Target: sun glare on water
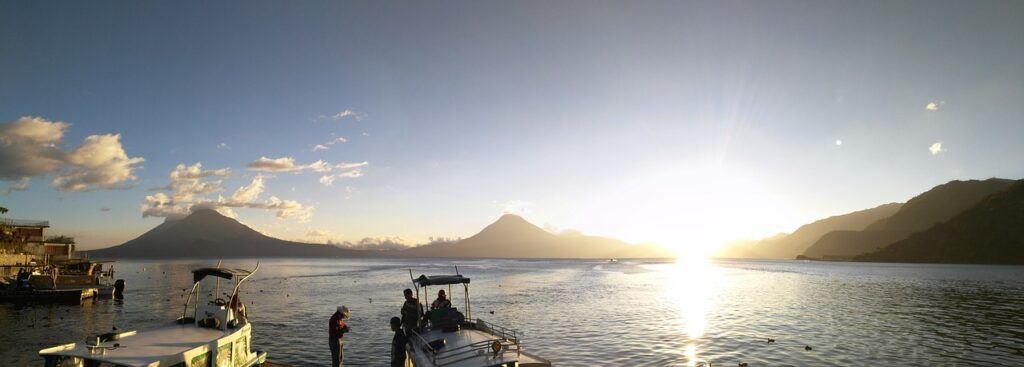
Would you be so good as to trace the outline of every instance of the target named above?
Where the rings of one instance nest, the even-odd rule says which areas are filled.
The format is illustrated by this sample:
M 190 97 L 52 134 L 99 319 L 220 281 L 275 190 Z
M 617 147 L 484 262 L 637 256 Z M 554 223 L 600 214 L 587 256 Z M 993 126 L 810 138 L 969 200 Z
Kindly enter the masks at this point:
M 717 306 L 717 293 L 721 289 L 723 280 L 719 269 L 703 258 L 681 258 L 669 266 L 663 286 L 665 296 L 678 313 L 677 318 L 681 324 L 680 332 L 688 339 L 683 355 L 687 366 L 700 366 L 702 362 L 707 362 L 700 354 L 699 346 L 700 340 L 708 328 L 707 316 Z

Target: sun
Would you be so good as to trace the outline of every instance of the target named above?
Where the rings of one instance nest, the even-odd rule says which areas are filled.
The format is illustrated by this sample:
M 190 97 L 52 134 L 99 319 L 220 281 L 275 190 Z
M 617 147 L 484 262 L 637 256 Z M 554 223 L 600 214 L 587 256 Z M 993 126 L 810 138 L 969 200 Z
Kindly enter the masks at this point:
M 736 239 L 757 238 L 776 233 L 791 221 L 792 215 L 785 202 L 754 177 L 718 167 L 693 167 L 666 170 L 630 180 L 612 187 L 591 198 L 580 221 L 581 227 L 595 233 L 634 242 L 655 243 L 674 250 L 679 257 L 707 257 L 723 244 Z

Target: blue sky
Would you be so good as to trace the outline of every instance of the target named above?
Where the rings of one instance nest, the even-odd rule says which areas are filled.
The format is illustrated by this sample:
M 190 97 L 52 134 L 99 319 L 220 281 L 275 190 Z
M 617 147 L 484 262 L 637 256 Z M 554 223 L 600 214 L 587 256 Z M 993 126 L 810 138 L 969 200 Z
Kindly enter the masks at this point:
M 208 175 L 197 182 L 219 181 L 222 188 L 174 205 L 219 201 L 245 223 L 281 238 L 336 241 L 398 236 L 413 244 L 434 236 L 468 236 L 506 211 L 522 213 L 535 224 L 681 247 L 769 235 L 817 218 L 906 199 L 933 186 L 954 179 L 1024 176 L 1024 128 L 1019 105 L 1024 95 L 1024 5 L 1018 2 L 631 2 L 577 1 L 465 2 L 0 2 L 0 124 L 13 124 L 26 116 L 70 124 L 54 144 L 70 157 L 89 135 L 117 134 L 126 157 L 146 160 L 129 166 L 131 178 L 74 191 L 54 188 L 54 180 L 90 166 L 68 161 L 29 177 L 28 189 L 0 195 L 12 217 L 51 219 L 53 231 L 77 236 L 83 248 L 119 244 L 162 222 L 161 217 L 142 217 L 146 200 L 168 184 L 176 165 L 202 163 L 202 170 L 230 169 L 229 175 Z M 260 158 L 293 158 L 295 165 L 367 163 L 361 167 L 296 173 L 247 169 Z M 251 202 L 228 205 L 234 193 L 260 176 L 265 186 Z M 300 205 L 303 214 L 279 218 L 269 196 Z M 16 157 L 8 137 L 2 170 L 11 171 Z M 25 184 L 20 175 L 1 173 L 7 188 Z M 320 178 L 356 171 L 338 178 L 326 187 Z

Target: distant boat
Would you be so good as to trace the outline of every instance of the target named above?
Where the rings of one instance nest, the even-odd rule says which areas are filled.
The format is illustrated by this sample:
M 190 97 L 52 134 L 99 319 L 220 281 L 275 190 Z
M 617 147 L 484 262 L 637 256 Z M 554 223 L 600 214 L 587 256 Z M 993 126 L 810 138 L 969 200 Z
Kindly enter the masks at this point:
M 92 261 L 85 259 L 72 259 L 66 262 L 50 265 L 57 269 L 56 274 L 49 273 L 45 270 L 37 271 L 30 277 L 28 283 L 32 288 L 42 290 L 77 290 L 90 289 L 95 291 L 94 297 L 102 296 L 109 297 L 114 294 L 118 283 L 113 280 L 114 273 L 112 265 L 104 270 L 104 265 L 114 261 Z M 124 283 L 122 279 L 120 289 L 122 292 Z
M 252 270 L 218 268 L 203 268 L 193 270 L 194 284 L 184 306 L 182 316 L 175 321 L 157 329 L 145 331 L 130 331 L 92 336 L 84 343 L 71 343 L 44 349 L 39 352 L 47 367 L 78 366 L 168 366 L 192 367 L 222 366 L 243 367 L 256 366 L 265 363 L 267 354 L 261 351 L 250 352 L 252 325 L 247 320 L 244 304 L 238 297 L 241 284 L 259 269 L 259 264 Z M 220 295 L 220 278 L 235 282 L 228 300 L 219 297 L 203 302 L 199 301 L 201 281 L 212 277 L 217 279 L 212 295 Z M 195 296 L 192 315 L 188 316 L 189 304 Z
M 614 258 L 610 258 L 608 261 L 608 263 L 618 263 L 618 260 Z
M 418 298 L 422 287 L 426 296 L 428 286 L 447 286 L 450 295 L 452 285 L 462 285 L 464 289 L 464 316 L 454 308 L 433 310 L 427 314 L 429 325 L 409 336 L 409 360 L 414 367 L 433 367 L 440 366 L 463 367 L 515 366 L 524 367 L 551 367 L 550 361 L 522 350 L 521 335 L 518 331 L 483 321 L 479 319 L 473 321 L 472 317 L 468 286 L 470 279 L 458 274 L 451 275 L 428 276 L 423 275 L 413 280 Z

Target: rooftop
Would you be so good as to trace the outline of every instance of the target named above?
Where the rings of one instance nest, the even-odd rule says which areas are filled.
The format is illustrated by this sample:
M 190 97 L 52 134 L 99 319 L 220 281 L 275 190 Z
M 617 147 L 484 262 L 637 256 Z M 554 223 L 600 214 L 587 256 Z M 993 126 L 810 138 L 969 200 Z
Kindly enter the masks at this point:
M 18 227 L 39 227 L 48 228 L 49 226 L 49 221 L 34 220 L 18 219 L 4 218 L 0 218 L 0 224 L 4 224 L 9 226 Z

